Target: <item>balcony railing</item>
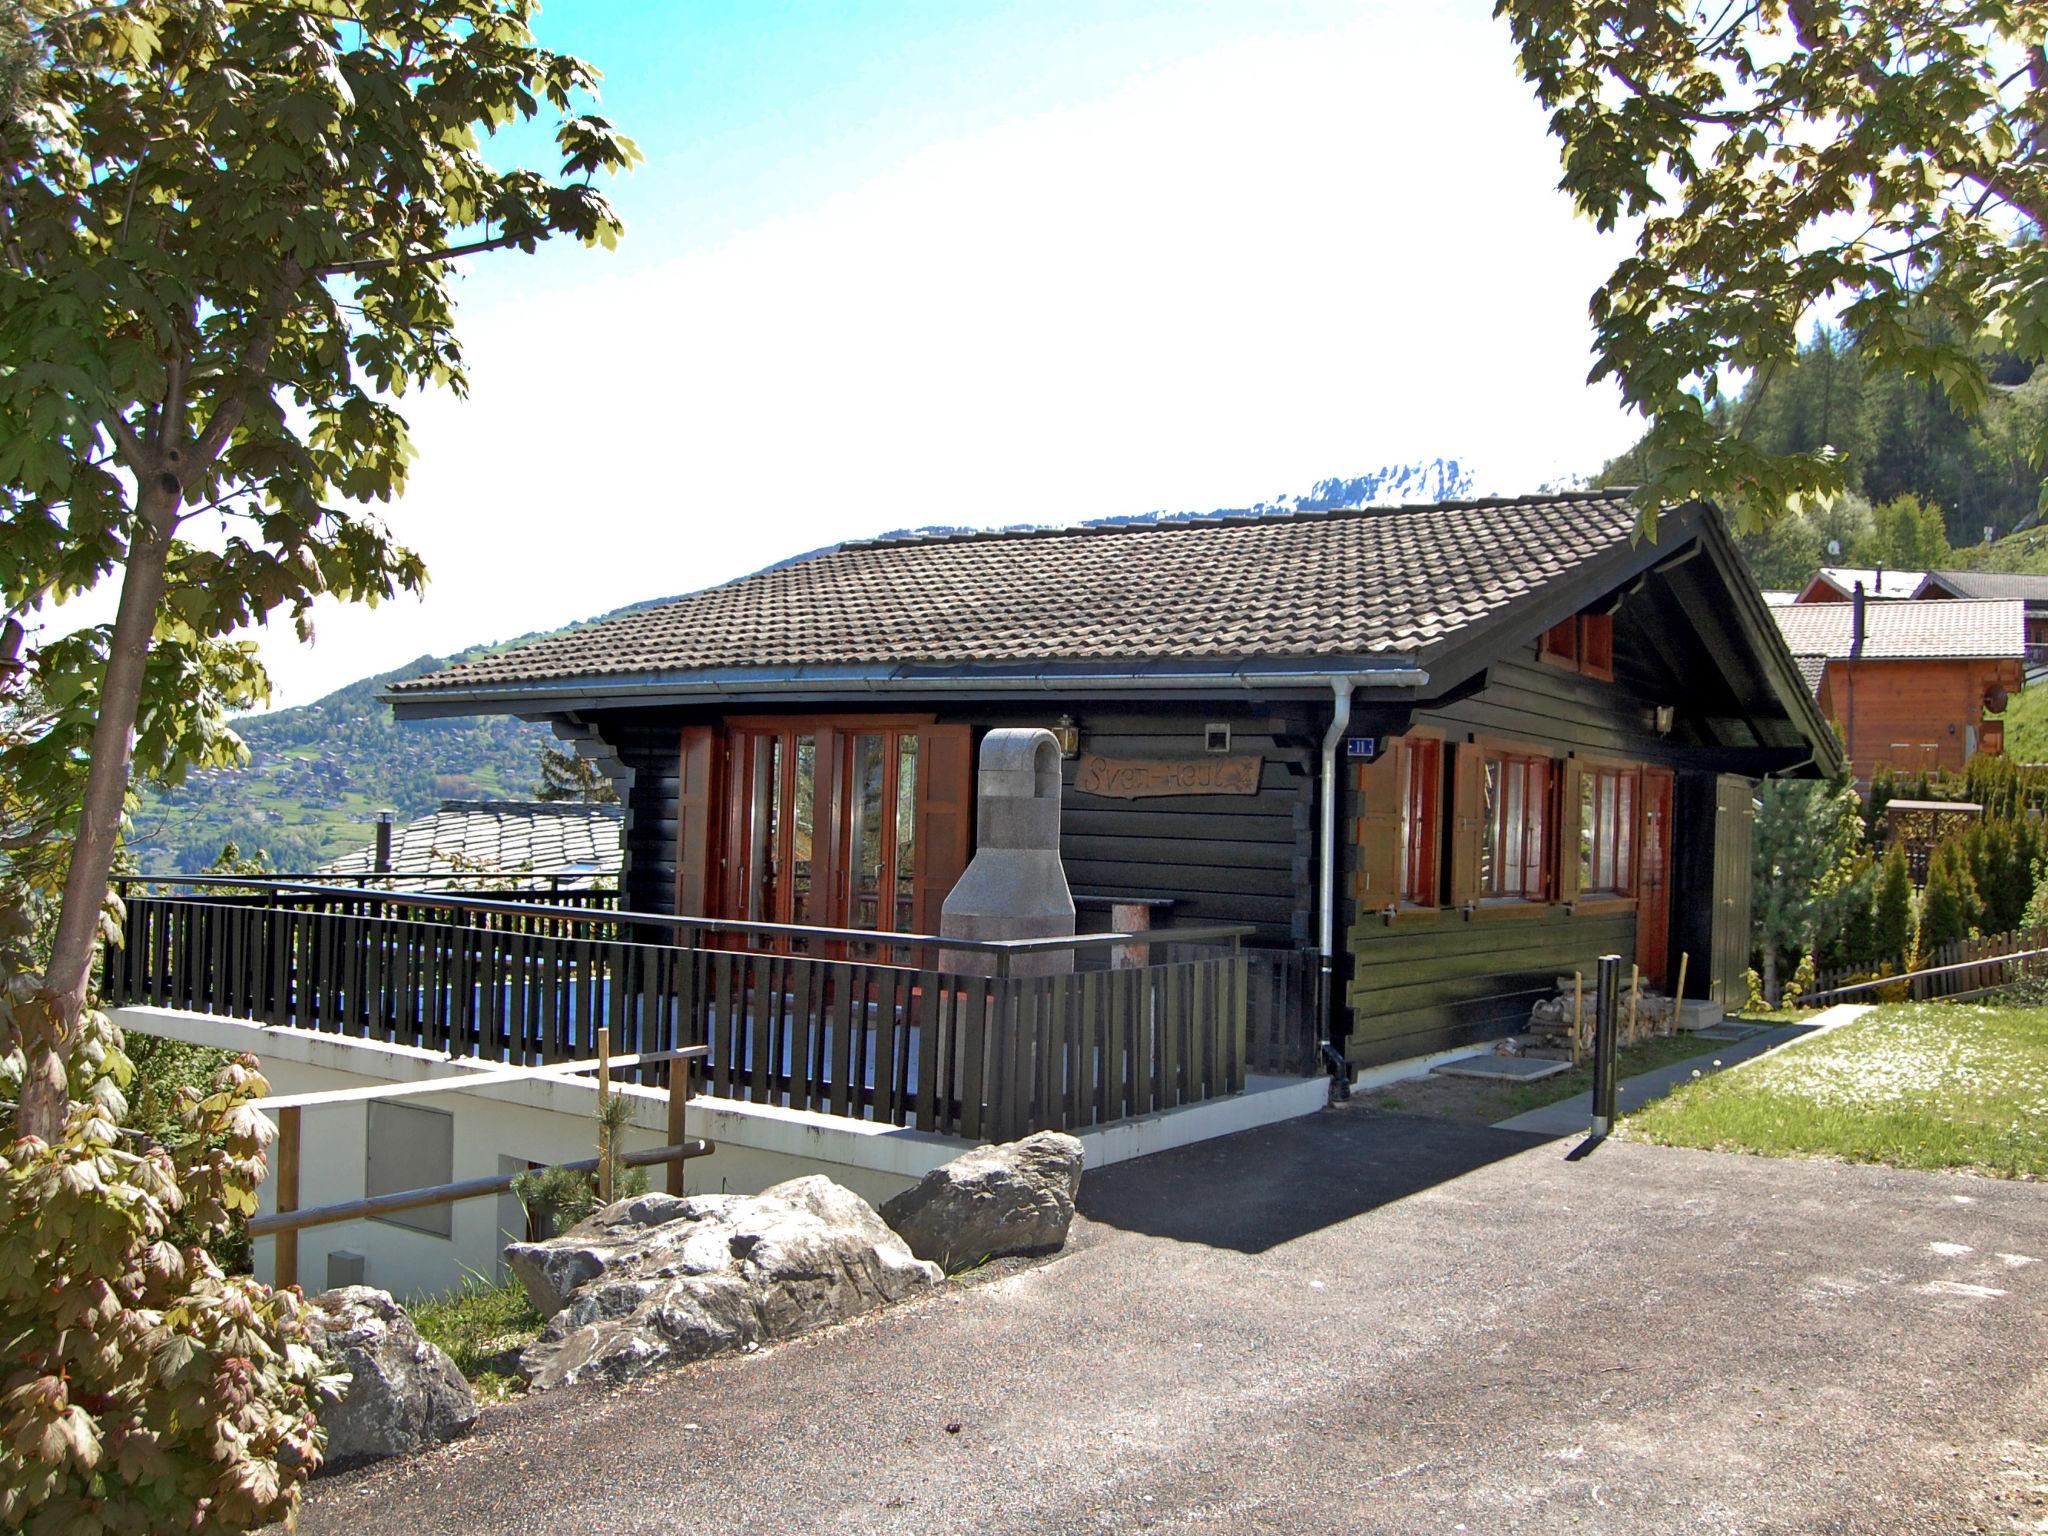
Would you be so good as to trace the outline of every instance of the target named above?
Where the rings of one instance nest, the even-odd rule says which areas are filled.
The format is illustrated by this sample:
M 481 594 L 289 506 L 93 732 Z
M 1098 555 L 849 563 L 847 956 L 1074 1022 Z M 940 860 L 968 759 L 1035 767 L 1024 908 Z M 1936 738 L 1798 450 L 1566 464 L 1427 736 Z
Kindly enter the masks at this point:
M 1244 1086 L 1252 989 L 1245 928 L 1222 926 L 1006 942 L 702 919 L 479 897 L 327 889 L 226 877 L 182 881 L 192 895 L 147 894 L 129 882 L 124 945 L 109 950 L 104 990 L 111 1005 L 164 1005 L 497 1061 L 529 1065 L 587 1056 L 601 1026 L 619 1052 L 650 1054 L 704 1045 L 692 1091 L 980 1139 L 1004 1139 L 1042 1127 L 1080 1129 L 1233 1094 Z M 1076 969 L 1059 975 L 1017 975 L 1022 959 L 1051 950 L 1071 951 Z M 984 977 L 942 969 L 942 954 L 972 956 Z M 643 1079 L 666 1083 L 666 1062 Z

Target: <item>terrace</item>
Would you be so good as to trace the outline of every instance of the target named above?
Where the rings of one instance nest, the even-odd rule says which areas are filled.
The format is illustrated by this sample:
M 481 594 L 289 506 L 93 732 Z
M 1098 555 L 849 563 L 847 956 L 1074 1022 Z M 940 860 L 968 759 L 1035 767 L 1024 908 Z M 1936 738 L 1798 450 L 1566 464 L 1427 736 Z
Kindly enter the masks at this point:
M 520 1067 L 588 1058 L 603 1027 L 615 1052 L 658 1059 L 626 1070 L 623 1081 L 665 1090 L 679 1064 L 662 1054 L 705 1047 L 687 1066 L 691 1094 L 981 1142 L 1050 1127 L 1078 1132 L 1229 1097 L 1244 1090 L 1248 1064 L 1271 1056 L 1272 1043 L 1299 1034 L 1304 977 L 1298 954 L 1248 949 L 1246 927 L 1219 925 L 1006 942 L 622 911 L 610 891 L 559 892 L 536 899 L 375 888 L 375 876 L 325 880 L 218 877 L 122 882 L 126 943 L 108 951 L 104 993 L 111 1006 L 174 1009 Z M 1034 975 L 1048 950 L 1071 956 L 1071 970 Z

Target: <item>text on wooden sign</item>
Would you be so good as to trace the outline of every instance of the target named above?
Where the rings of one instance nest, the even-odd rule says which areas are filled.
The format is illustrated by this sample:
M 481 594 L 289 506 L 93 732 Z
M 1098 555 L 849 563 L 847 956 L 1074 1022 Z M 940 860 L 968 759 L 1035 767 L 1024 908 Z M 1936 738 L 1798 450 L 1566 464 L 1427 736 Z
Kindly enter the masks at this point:
M 1129 799 L 1152 797 L 1257 794 L 1263 758 L 1255 755 L 1227 756 L 1176 760 L 1118 759 L 1086 754 L 1081 758 L 1074 787 L 1077 792 L 1103 797 Z

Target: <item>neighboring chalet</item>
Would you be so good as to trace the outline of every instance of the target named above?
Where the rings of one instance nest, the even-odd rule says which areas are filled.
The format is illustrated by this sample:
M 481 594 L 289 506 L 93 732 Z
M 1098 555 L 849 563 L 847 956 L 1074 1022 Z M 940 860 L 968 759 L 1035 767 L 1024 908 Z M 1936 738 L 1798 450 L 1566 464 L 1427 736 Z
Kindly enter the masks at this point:
M 1687 951 L 1692 993 L 1740 1002 L 1749 949 L 1750 832 L 1756 779 L 1836 770 L 1840 748 L 1714 509 L 1698 504 L 1662 513 L 1649 540 L 1626 493 L 1603 491 L 1379 509 L 893 539 L 848 544 L 687 597 L 394 685 L 387 696 L 403 718 L 499 712 L 552 723 L 609 773 L 626 799 L 624 905 L 632 911 L 929 934 L 972 851 L 977 740 L 993 726 L 1047 726 L 1066 759 L 1061 851 L 1087 927 L 1142 910 L 1154 926 L 1248 923 L 1267 955 L 1336 980 L 1268 1070 L 1313 1071 L 1323 1038 L 1353 1067 L 1431 1053 L 1517 1029 L 1556 977 L 1618 951 L 1667 984 Z
M 1931 571 L 1914 595 L 1921 599 L 2016 600 L 2024 604 L 2027 677 L 2032 683 L 2048 668 L 2048 575 L 1971 571 Z
M 564 802 L 468 801 L 450 800 L 433 812 L 401 826 L 393 826 L 387 811 L 376 828 L 375 842 L 323 866 L 323 874 L 370 876 L 379 890 L 488 884 L 499 890 L 574 890 L 615 879 L 622 867 L 624 814 L 621 806 Z
M 1880 763 L 1908 772 L 1960 770 L 1972 754 L 2003 752 L 2003 722 L 1986 716 L 2001 713 L 2024 682 L 2025 620 L 2023 603 L 2015 600 L 1960 600 L 1867 603 L 1858 597 L 1847 603 L 1804 603 L 1770 610 L 1825 714 L 1838 725 L 1855 776 L 1866 783 Z
M 1872 568 L 1821 567 L 1792 600 L 1796 604 L 1849 603 L 1858 588 L 1871 600 L 1908 600 L 1922 595 L 1921 589 L 1930 573 L 1923 571 L 1892 570 L 1880 566 Z

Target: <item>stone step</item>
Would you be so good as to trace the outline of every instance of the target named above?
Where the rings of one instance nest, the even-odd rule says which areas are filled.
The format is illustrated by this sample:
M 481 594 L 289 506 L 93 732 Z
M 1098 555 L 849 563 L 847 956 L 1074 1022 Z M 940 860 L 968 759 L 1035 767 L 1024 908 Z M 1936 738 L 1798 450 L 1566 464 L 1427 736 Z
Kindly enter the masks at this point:
M 1678 1024 L 1679 1029 L 1687 1031 L 1697 1031 L 1713 1027 L 1719 1024 L 1725 1016 L 1725 1008 L 1717 1000 L 1689 999 L 1682 1002 Z

